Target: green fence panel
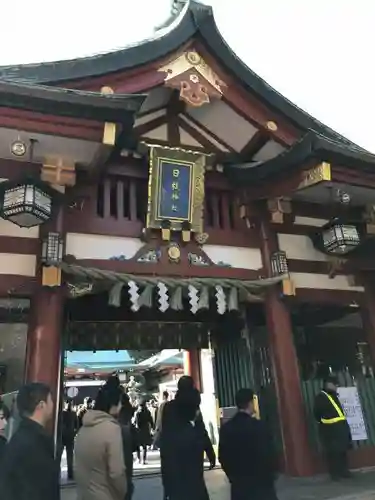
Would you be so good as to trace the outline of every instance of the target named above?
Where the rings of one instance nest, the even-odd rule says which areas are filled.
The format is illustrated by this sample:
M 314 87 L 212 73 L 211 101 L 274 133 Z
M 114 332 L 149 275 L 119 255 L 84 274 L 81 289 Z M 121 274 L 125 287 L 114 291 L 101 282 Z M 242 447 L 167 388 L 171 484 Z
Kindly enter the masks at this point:
M 340 386 L 345 387 L 356 385 L 358 390 L 365 422 L 368 438 L 366 441 L 355 441 L 353 444 L 354 448 L 360 448 L 368 446 L 375 446 L 375 379 L 371 378 L 359 377 L 356 381 L 347 373 L 340 373 L 338 376 Z M 301 387 L 306 410 L 307 421 L 311 446 L 315 449 L 320 450 L 318 427 L 313 415 L 315 397 L 321 390 L 323 381 L 316 379 L 314 380 L 302 381 Z

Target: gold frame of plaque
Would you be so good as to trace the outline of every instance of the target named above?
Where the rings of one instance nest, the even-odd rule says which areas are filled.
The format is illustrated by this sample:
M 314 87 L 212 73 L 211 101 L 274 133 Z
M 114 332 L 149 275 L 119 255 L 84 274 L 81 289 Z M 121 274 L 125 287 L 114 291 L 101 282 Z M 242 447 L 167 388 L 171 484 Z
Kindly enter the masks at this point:
M 150 149 L 149 156 L 149 174 L 148 195 L 147 228 L 162 229 L 167 224 L 170 231 L 185 231 L 188 224 L 191 232 L 199 233 L 203 232 L 203 217 L 205 193 L 205 178 L 206 154 L 182 149 L 155 145 L 148 145 Z

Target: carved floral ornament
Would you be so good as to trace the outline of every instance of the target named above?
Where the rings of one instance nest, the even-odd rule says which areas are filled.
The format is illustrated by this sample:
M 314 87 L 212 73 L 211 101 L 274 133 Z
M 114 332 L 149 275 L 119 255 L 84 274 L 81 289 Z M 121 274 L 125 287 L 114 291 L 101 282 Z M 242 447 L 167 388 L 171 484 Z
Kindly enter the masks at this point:
M 221 99 L 222 96 L 227 86 L 218 76 L 206 63 L 203 59 L 195 50 L 191 50 L 184 53 L 157 70 L 165 73 L 165 86 L 180 91 L 180 99 L 189 105 L 195 107 L 199 107 L 205 104 L 210 103 L 211 99 Z

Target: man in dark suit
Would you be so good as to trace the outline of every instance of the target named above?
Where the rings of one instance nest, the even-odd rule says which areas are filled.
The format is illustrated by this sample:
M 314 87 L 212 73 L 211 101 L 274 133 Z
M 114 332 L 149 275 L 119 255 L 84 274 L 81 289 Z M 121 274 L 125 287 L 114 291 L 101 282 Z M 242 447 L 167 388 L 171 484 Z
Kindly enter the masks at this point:
M 216 457 L 199 409 L 201 399 L 199 391 L 195 388 L 193 379 L 188 376 L 182 376 L 178 383 L 178 389 L 175 399 L 166 404 L 163 411 L 160 440 L 161 466 L 162 479 L 164 490 L 164 498 L 171 500 L 209 500 L 204 478 L 204 454 L 206 454 L 210 462 L 210 468 L 215 468 Z
M 3 460 L 0 469 L 0 500 L 59 500 L 60 495 L 59 488 L 59 467 L 54 455 L 54 446 L 53 439 L 46 429 L 52 418 L 54 405 L 49 387 L 41 383 L 30 383 L 20 389 L 17 398 L 17 406 L 22 420 L 16 432 L 6 446 L 6 460 Z
M 219 453 L 219 460 L 226 475 L 231 485 L 231 500 L 277 500 L 274 484 L 276 477 L 276 460 L 273 448 L 273 444 L 263 422 L 254 418 L 254 394 L 251 389 L 243 388 L 236 393 L 236 404 L 238 411 L 235 416 L 223 425 L 220 430 Z

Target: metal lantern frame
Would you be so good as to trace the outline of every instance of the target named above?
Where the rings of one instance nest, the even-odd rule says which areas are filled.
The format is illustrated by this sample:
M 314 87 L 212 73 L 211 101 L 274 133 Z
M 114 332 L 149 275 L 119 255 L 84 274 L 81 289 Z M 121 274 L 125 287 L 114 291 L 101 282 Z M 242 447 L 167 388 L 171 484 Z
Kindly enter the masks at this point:
M 274 277 L 279 276 L 289 275 L 288 261 L 286 252 L 284 251 L 277 251 L 273 253 L 272 254 L 270 259 L 272 276 Z
M 56 193 L 48 184 L 34 179 L 26 179 L 15 182 L 7 181 L 0 184 L 1 203 L 0 216 L 22 228 L 30 228 L 40 225 L 49 220 L 52 214 L 53 206 L 53 201 Z
M 354 223 L 346 223 L 338 218 L 336 218 L 331 221 L 322 227 L 318 234 L 319 238 L 319 245 L 318 245 L 323 252 L 330 255 L 342 256 L 350 253 L 356 249 L 361 244 L 361 237 L 359 229 Z
M 48 232 L 42 241 L 42 259 L 43 264 L 48 265 L 53 265 L 60 264 L 62 261 L 64 253 L 64 241 L 60 233 L 56 232 Z

